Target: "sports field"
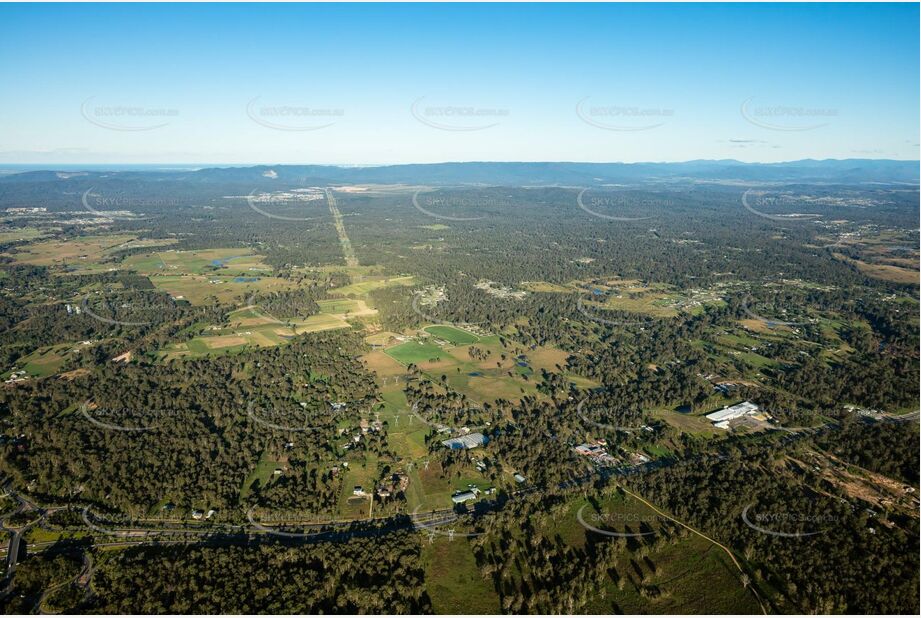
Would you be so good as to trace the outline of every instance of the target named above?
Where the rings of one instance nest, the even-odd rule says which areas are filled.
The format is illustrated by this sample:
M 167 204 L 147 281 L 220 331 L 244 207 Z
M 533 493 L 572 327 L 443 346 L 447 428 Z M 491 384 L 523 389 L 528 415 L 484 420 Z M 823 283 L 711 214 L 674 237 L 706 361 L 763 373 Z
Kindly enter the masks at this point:
M 425 327 L 424 331 L 436 337 L 447 341 L 455 345 L 463 345 L 473 343 L 480 339 L 478 336 L 463 330 L 451 326 L 443 325 Z
M 433 343 L 425 341 L 409 341 L 393 347 L 386 350 L 386 353 L 404 365 L 428 362 L 445 356 L 447 354 L 441 348 Z

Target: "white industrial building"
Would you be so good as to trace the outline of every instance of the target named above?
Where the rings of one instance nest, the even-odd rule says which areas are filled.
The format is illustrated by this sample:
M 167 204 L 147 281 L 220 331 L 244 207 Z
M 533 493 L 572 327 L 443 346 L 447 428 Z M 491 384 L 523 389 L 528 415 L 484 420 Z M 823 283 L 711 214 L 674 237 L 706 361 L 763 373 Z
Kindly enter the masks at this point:
M 476 500 L 477 496 L 474 491 L 466 491 L 457 493 L 452 496 L 452 500 L 455 504 L 464 503 L 464 502 Z
M 706 418 L 712 422 L 720 428 L 724 428 L 728 427 L 728 421 L 748 416 L 752 416 L 758 413 L 759 407 L 755 404 L 748 401 L 743 402 L 706 415 Z
M 476 432 L 442 441 L 442 444 L 452 449 L 472 449 L 486 444 L 489 440 L 482 433 Z

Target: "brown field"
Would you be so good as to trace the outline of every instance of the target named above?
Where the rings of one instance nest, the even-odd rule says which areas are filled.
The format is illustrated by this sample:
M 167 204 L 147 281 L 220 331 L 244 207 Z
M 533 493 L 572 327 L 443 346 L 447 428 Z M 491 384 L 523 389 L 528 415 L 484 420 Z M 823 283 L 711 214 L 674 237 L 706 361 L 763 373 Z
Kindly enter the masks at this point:
M 252 331 L 252 335 L 249 336 L 250 342 L 260 346 L 267 347 L 278 345 L 275 341 L 259 331 Z
M 779 324 L 774 324 L 770 326 L 765 321 L 757 319 L 743 319 L 738 321 L 744 328 L 757 333 L 768 333 L 780 331 L 789 332 L 791 329 L 787 326 Z
M 90 370 L 86 368 L 79 368 L 77 369 L 59 374 L 58 377 L 69 381 L 74 379 L 80 377 L 90 374 Z
M 361 357 L 366 363 L 369 369 L 382 377 L 386 377 L 405 374 L 406 370 L 400 363 L 380 350 L 375 350 Z
M 18 248 L 16 253 L 8 254 L 16 263 L 26 263 L 41 266 L 50 266 L 58 264 L 71 263 L 78 266 L 82 262 L 90 263 L 101 258 L 106 251 L 136 238 L 131 235 L 109 235 L 107 236 L 90 236 L 67 240 L 50 240 L 37 242 Z
M 546 347 L 538 347 L 536 350 L 528 351 L 527 355 L 535 368 L 543 368 L 549 370 L 555 370 L 555 365 L 565 366 L 566 361 L 569 355 L 567 352 L 556 348 Z
M 247 339 L 244 337 L 236 335 L 224 335 L 220 336 L 209 337 L 201 339 L 211 348 L 216 349 L 247 344 Z
M 257 326 L 266 324 L 270 324 L 276 322 L 273 319 L 263 315 L 257 316 L 243 317 L 229 320 L 229 325 L 242 327 L 247 326 Z
M 873 264 L 853 259 L 838 253 L 832 254 L 838 259 L 849 263 L 857 267 L 861 272 L 870 277 L 900 283 L 917 285 L 919 282 L 919 271 L 914 269 L 904 268 L 888 264 Z
M 387 345 L 390 341 L 394 337 L 398 334 L 388 331 L 382 331 L 365 337 L 365 341 L 370 345 Z
M 348 328 L 349 324 L 345 321 L 337 316 L 325 314 L 317 314 L 307 318 L 302 322 L 297 322 L 296 327 L 297 333 L 314 332 L 325 330 L 341 328 Z M 290 334 L 290 331 L 282 331 L 286 334 Z

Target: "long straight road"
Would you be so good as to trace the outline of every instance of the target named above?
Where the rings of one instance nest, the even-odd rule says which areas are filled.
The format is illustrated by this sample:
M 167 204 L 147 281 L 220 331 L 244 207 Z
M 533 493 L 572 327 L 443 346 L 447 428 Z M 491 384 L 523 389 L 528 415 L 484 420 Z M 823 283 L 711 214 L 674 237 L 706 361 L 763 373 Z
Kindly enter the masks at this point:
M 347 267 L 357 267 L 359 263 L 345 229 L 342 216 L 337 206 L 337 202 L 331 189 L 327 188 L 326 193 L 329 208 L 334 220 L 335 225 L 342 249 Z

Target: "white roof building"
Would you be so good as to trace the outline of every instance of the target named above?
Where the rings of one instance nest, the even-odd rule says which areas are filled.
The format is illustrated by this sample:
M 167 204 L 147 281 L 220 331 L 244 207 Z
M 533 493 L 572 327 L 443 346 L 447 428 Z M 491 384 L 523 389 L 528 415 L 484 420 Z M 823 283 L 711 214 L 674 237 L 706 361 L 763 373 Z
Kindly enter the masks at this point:
M 452 449 L 472 449 L 486 444 L 489 440 L 481 433 L 478 432 L 474 433 L 469 433 L 465 435 L 442 441 L 442 444 Z
M 706 415 L 707 419 L 714 423 L 718 423 L 756 414 L 759 409 L 757 405 L 747 401 L 743 402 Z

